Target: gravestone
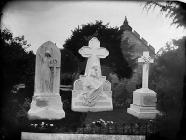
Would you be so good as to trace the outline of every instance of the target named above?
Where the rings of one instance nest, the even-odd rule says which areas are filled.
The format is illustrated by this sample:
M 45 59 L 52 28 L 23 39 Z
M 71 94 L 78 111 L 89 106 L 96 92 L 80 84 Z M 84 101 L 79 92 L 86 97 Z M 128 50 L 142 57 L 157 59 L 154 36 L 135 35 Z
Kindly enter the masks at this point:
M 88 58 L 86 67 L 84 75 L 80 75 L 79 79 L 74 82 L 74 86 L 72 92 L 72 110 L 75 111 L 82 112 L 86 112 L 91 111 L 89 112 L 108 111 L 113 110 L 112 99 L 111 82 L 107 81 L 105 76 L 102 76 L 100 62 L 100 58 L 104 58 L 108 56 L 109 52 L 105 49 L 106 48 L 100 47 L 100 43 L 98 39 L 94 36 L 89 42 L 89 46 L 85 46 L 80 49 L 79 52 L 83 57 L 87 57 Z
M 65 117 L 65 113 L 63 110 L 62 106 L 63 106 L 59 92 L 60 88 L 60 71 L 61 59 L 61 55 L 60 51 L 55 44 L 49 41 L 45 43 L 41 46 L 40 46 L 36 53 L 36 58 L 35 77 L 34 96 L 33 96 L 30 110 L 28 111 L 28 115 L 29 119 L 50 119 L 48 120 L 56 119 L 60 119 Z
M 139 61 L 137 62 L 142 62 L 143 64 L 142 81 L 142 88 L 138 89 L 133 92 L 133 104 L 130 105 L 130 109 L 129 107 L 127 110 L 128 113 L 133 115 L 141 119 L 155 119 L 156 115 L 160 112 L 156 109 L 156 101 L 157 103 L 156 93 L 148 88 L 148 82 L 149 68 L 149 64 L 152 63 L 153 63 L 153 59 L 149 56 L 149 52 L 143 52 L 143 56 L 137 60 Z

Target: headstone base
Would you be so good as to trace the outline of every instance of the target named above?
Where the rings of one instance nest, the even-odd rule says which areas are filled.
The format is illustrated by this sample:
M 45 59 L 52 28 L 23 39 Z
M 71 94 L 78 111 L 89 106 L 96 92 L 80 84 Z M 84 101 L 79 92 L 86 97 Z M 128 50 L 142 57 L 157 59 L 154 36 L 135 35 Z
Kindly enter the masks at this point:
M 77 97 L 72 99 L 73 100 L 72 103 L 72 110 L 78 112 L 96 112 L 107 111 L 111 111 L 113 110 L 112 99 L 111 97 L 107 97 L 107 95 L 104 95 L 100 96 L 100 97 L 96 102 L 94 106 L 88 106 L 84 105 L 84 102 L 82 98 L 81 99 L 81 95 L 77 95 Z M 111 95 L 113 94 L 111 93 L 110 93 Z M 74 91 L 73 92 L 74 94 Z
M 43 119 L 52 120 L 61 119 L 65 117 L 65 113 L 62 107 L 63 107 L 63 105 L 61 101 L 61 96 L 59 95 L 49 95 L 41 96 L 37 95 L 39 96 L 33 96 L 33 97 L 30 110 L 28 112 L 28 118 L 31 120 L 39 119 Z
M 157 100 L 156 93 L 154 91 L 147 88 L 140 88 L 142 89 L 138 89 L 133 92 L 133 104 L 130 105 L 130 109 L 129 107 L 127 110 L 128 113 L 141 119 L 155 119 L 157 114 L 159 114 L 159 112 L 160 111 L 156 110 L 156 104 Z
M 83 89 L 83 83 L 85 77 L 86 79 L 86 76 L 82 75 L 80 75 L 80 79 L 76 80 L 74 83 L 74 89 L 72 91 L 72 102 L 71 107 L 73 111 L 80 112 L 95 112 L 108 111 L 112 111 L 113 109 L 112 98 L 111 83 L 108 81 L 107 81 L 105 76 L 103 76 L 101 77 L 104 82 L 103 86 L 102 87 L 101 91 L 97 97 L 93 101 L 91 105 L 91 103 L 87 105 L 83 97 L 84 90 Z
M 142 89 L 138 89 L 133 92 L 133 104 L 141 106 L 147 106 L 147 107 L 151 106 L 156 107 L 157 97 L 156 98 L 157 93 L 150 89 L 146 88 L 140 88 Z
M 155 107 L 146 107 L 140 106 L 133 104 L 132 105 L 131 103 L 130 108 L 127 109 L 127 113 L 128 113 L 140 119 L 155 119 L 157 115 L 158 113 L 159 115 L 159 113 L 158 109 L 157 111 Z

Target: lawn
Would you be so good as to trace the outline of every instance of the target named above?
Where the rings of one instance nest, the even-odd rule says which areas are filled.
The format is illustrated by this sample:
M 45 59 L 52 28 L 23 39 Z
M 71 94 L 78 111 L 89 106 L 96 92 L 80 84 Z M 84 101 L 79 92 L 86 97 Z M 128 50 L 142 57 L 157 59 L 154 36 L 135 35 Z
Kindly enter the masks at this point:
M 88 123 L 94 122 L 92 121 L 98 121 L 96 120 L 103 119 L 105 121 L 111 121 L 116 122 L 120 124 L 127 123 L 136 123 L 144 121 L 145 123 L 145 120 L 141 120 L 127 113 L 127 107 L 123 107 L 125 108 L 115 109 L 112 111 L 96 112 L 88 112 L 85 121 L 86 125 Z

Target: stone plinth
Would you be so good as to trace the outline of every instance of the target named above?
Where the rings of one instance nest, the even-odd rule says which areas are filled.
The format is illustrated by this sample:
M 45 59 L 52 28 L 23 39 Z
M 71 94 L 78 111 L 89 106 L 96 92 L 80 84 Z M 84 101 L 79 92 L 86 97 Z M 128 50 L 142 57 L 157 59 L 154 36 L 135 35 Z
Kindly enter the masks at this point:
M 48 133 L 34 133 L 22 132 L 21 135 L 21 140 L 145 140 L 145 136 L 137 135 L 106 135 L 90 134 L 62 134 L 50 133 L 52 134 Z
M 86 76 L 81 75 L 80 78 L 81 79 L 76 80 L 74 84 L 74 89 L 72 91 L 72 109 L 73 111 L 82 112 L 87 112 L 89 111 L 94 112 L 105 111 L 109 111 L 113 110 L 112 99 L 111 83 L 108 81 L 107 81 L 105 76 L 102 76 L 102 80 L 105 81 L 103 85 L 99 90 L 98 96 L 92 100 L 89 104 L 87 104 L 84 98 L 84 94 L 83 96 L 84 91 L 83 86 L 83 82 L 86 77 Z
M 160 112 L 156 109 L 156 101 L 157 103 L 156 93 L 154 91 L 147 88 L 140 88 L 142 89 L 138 89 L 133 92 L 133 104 L 130 105 L 130 109 L 129 107 L 127 110 L 128 113 L 141 119 L 155 119 L 156 115 Z
M 51 120 L 60 119 L 64 118 L 65 114 L 62 107 L 63 107 L 63 105 L 61 101 L 61 96 L 59 95 L 43 95 L 41 96 L 33 96 L 31 106 L 31 108 L 28 113 L 28 116 L 30 120 L 37 119 L 46 119 Z

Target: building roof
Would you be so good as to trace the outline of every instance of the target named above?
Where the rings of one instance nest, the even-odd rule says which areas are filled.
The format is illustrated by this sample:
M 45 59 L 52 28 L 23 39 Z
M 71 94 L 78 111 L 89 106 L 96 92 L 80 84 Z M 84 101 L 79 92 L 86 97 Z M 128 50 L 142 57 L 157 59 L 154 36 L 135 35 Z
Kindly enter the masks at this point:
M 132 28 L 128 23 L 127 17 L 125 15 L 125 21 L 124 19 L 123 25 L 120 26 L 120 30 L 126 31 L 127 30 L 132 31 Z
M 141 42 L 139 43 L 143 45 L 142 46 L 138 44 L 136 47 L 140 47 L 140 46 L 142 47 L 143 46 L 147 48 L 151 53 L 155 54 L 155 50 L 154 47 L 149 44 L 148 43 L 143 37 L 141 37 L 139 33 L 138 33 L 134 30 L 132 28 L 129 24 L 126 15 L 125 17 L 125 21 L 124 19 L 123 25 L 120 26 L 120 30 L 123 31 L 123 36 L 124 38 L 128 38 L 130 41 L 131 39 L 134 45 L 136 43 L 134 42 L 138 43 L 135 41 Z

